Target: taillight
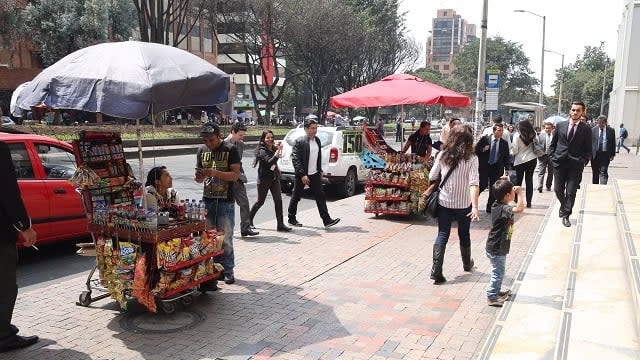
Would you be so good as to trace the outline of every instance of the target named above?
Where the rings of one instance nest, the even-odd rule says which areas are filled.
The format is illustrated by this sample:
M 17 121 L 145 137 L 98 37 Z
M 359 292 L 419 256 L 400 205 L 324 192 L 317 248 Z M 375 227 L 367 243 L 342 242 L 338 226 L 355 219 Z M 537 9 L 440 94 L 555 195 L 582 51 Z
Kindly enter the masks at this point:
M 329 162 L 332 163 L 334 163 L 338 161 L 338 148 L 334 147 L 333 146 L 330 150 Z

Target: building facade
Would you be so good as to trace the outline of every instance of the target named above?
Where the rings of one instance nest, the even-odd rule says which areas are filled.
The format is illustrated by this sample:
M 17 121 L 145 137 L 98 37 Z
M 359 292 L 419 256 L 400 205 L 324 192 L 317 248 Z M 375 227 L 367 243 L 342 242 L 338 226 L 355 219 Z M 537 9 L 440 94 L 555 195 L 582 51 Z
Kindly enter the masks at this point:
M 640 138 L 640 65 L 640 46 L 637 46 L 640 42 L 640 0 L 626 0 L 622 20 L 618 29 L 618 38 L 613 87 L 610 97 L 611 101 L 609 115 L 609 122 L 617 131 L 620 123 L 624 124 L 629 133 L 629 140 L 626 145 L 633 144 Z
M 437 12 L 437 17 L 432 19 L 432 30 L 430 35 L 427 40 L 426 53 L 426 67 L 431 68 L 439 72 L 445 76 L 450 76 L 453 71 L 453 60 L 456 54 L 467 44 L 476 39 L 476 25 L 470 24 L 452 9 L 439 9 Z

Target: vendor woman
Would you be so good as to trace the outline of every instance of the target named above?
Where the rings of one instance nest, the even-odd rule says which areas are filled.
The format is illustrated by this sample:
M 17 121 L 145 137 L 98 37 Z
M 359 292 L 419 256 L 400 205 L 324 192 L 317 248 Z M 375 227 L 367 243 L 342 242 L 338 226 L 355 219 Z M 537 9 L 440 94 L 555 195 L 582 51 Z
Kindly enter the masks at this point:
M 145 185 L 145 205 L 147 209 L 152 208 L 156 210 L 165 210 L 173 207 L 177 207 L 180 201 L 175 191 L 172 187 L 172 178 L 165 166 L 153 167 L 150 171 L 149 171 Z
M 431 126 L 430 122 L 426 121 L 422 121 L 418 130 L 414 134 L 410 135 L 407 141 L 402 149 L 402 153 L 406 153 L 406 151 L 411 147 L 411 153 L 427 159 L 431 158 L 432 144 L 432 140 L 430 136 L 430 130 Z

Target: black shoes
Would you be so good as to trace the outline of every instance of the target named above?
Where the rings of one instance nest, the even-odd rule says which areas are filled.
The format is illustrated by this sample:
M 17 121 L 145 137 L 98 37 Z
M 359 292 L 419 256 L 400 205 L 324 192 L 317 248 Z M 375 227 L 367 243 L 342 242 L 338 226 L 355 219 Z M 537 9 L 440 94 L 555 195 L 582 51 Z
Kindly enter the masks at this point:
M 335 218 L 337 219 L 331 219 L 327 222 L 324 224 L 325 228 L 328 228 L 333 226 L 339 223 L 340 222 L 340 218 Z
M 566 227 L 571 227 L 571 223 L 568 217 L 563 217 L 562 220 L 563 225 Z
M 541 193 L 542 193 L 542 187 L 541 186 L 537 188 L 538 192 Z
M 548 191 L 551 191 L 551 187 L 546 187 L 547 192 Z
M 250 229 L 246 231 L 242 231 L 241 234 L 242 237 L 250 236 L 254 236 L 259 235 L 259 232 Z
M 0 353 L 23 348 L 30 346 L 38 342 L 39 338 L 36 336 L 24 336 L 14 335 L 4 340 L 0 341 Z
M 283 224 L 278 224 L 277 229 L 278 232 L 289 232 L 293 229 Z
M 293 226 L 300 227 L 303 225 L 295 219 L 289 218 L 288 223 Z
M 532 207 L 531 203 L 527 203 L 526 206 L 527 208 L 531 208 Z
M 226 275 L 225 273 L 224 277 L 224 281 L 225 283 L 230 285 L 235 283 L 235 278 L 233 274 Z

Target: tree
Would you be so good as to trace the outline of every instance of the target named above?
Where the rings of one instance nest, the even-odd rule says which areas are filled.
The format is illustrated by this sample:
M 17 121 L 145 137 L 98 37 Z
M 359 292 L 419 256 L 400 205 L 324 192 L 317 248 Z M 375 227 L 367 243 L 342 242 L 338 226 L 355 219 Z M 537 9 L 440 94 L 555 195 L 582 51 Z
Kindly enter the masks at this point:
M 533 86 L 538 85 L 538 80 L 531 76 L 532 72 L 529 66 L 529 59 L 522 50 L 522 45 L 504 39 L 499 36 L 487 39 L 487 52 L 486 65 L 487 69 L 500 69 L 500 102 L 521 101 L 537 101 L 537 93 Z M 476 88 L 478 63 L 479 39 L 467 45 L 455 56 L 453 77 L 462 84 L 461 92 L 475 92 Z
M 135 25 L 133 5 L 127 0 L 41 0 L 43 1 L 29 3 L 22 14 L 23 34 L 29 34 L 29 40 L 37 46 L 37 51 L 45 67 L 52 64 L 68 54 L 85 47 L 110 40 L 121 41 L 129 38 Z
M 603 48 L 604 44 L 602 44 L 598 47 L 586 46 L 583 54 L 578 56 L 575 63 L 569 64 L 564 68 L 556 71 L 556 79 L 553 86 L 556 94 L 556 100 L 559 93 L 559 87 L 561 79 L 564 79 L 563 90 L 562 109 L 566 110 L 572 101 L 583 101 L 587 106 L 587 116 L 590 118 L 596 118 L 600 113 L 603 90 L 603 79 L 604 81 L 604 98 L 605 102 L 603 108 L 605 115 L 608 111 L 609 95 L 613 87 L 614 61 L 608 57 Z
M 173 46 L 178 46 L 189 36 L 196 25 L 201 19 L 206 0 L 133 0 L 138 21 L 140 33 L 141 41 L 157 43 Z

